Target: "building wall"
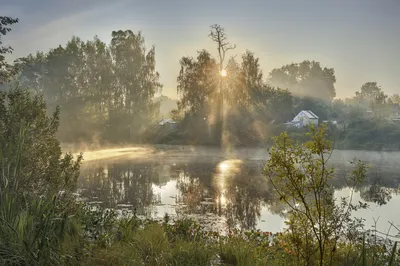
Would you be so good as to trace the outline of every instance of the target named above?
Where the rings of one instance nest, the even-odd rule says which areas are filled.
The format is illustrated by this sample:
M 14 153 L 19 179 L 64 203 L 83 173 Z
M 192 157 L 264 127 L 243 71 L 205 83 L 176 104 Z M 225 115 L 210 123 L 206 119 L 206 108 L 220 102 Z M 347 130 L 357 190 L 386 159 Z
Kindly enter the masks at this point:
M 309 125 L 312 124 L 315 126 L 318 126 L 318 119 L 308 119 L 309 123 Z
M 302 127 L 307 126 L 312 124 L 316 126 L 318 125 L 318 119 L 310 119 L 308 116 L 301 112 L 292 120 L 295 121 L 300 121 L 300 127 Z

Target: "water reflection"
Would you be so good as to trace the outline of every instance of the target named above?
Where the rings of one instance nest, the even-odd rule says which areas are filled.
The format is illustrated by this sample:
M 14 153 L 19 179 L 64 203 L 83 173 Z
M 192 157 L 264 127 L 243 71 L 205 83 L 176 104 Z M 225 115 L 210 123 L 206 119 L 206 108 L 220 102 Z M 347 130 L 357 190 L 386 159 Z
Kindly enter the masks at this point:
M 153 185 L 159 185 L 160 181 L 159 176 L 161 172 L 159 166 L 147 163 L 142 163 L 132 164 L 113 162 L 115 163 L 109 163 L 102 161 L 101 162 L 91 163 L 82 169 L 81 177 L 78 185 L 80 189 L 81 197 L 90 201 L 100 202 L 106 207 L 112 207 L 131 206 L 141 212 L 144 216 L 151 213 L 151 208 L 154 204 L 158 204 L 160 201 L 154 193 Z
M 79 184 L 79 192 L 81 197 L 88 202 L 97 202 L 106 207 L 134 210 L 140 215 L 156 218 L 160 218 L 166 213 L 173 216 L 192 216 L 211 226 L 226 226 L 247 229 L 259 228 L 272 231 L 282 227 L 285 207 L 277 198 L 271 187 L 261 173 L 263 161 L 245 159 L 228 159 L 220 157 L 211 157 L 207 158 L 192 156 L 188 158 L 168 156 L 160 158 L 148 158 L 141 160 L 133 157 L 94 161 L 83 164 Z M 378 167 L 372 167 L 364 186 L 357 188 L 357 193 L 361 199 L 376 204 L 377 208 L 386 204 L 397 196 L 393 194 L 399 186 L 398 169 L 384 166 L 384 162 Z M 342 194 L 348 194 L 344 177 L 352 170 L 350 163 L 337 160 L 333 162 L 338 177 L 333 181 L 334 188 Z

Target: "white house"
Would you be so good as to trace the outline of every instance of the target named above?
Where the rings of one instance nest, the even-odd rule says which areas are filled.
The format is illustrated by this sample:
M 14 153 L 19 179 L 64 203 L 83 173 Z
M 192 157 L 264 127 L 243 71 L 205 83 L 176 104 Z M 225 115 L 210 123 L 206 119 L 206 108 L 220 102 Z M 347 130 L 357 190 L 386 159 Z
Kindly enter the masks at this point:
M 176 122 L 170 118 L 166 118 L 168 119 L 162 119 L 159 123 L 159 125 L 165 125 L 172 124 L 176 124 Z
M 287 123 L 286 124 L 286 125 L 300 128 L 301 127 L 305 127 L 311 125 L 317 126 L 318 124 L 318 116 L 313 113 L 312 111 L 308 110 L 303 110 L 299 112 L 299 114 L 294 117 L 293 120 Z

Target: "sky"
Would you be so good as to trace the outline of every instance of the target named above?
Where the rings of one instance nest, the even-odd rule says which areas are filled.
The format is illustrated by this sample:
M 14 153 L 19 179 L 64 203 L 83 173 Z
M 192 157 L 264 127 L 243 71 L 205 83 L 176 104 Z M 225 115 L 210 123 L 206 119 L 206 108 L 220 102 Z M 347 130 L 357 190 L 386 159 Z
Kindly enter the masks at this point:
M 96 35 L 102 40 L 108 43 L 111 39 L 111 31 L 130 29 L 135 32 L 141 30 L 145 38 L 147 47 L 155 46 L 157 66 L 163 86 L 162 94 L 176 99 L 176 79 L 180 69 L 179 60 L 184 56 L 196 56 L 198 50 L 206 49 L 216 55 L 216 45 L 208 38 L 210 24 L 219 24 L 225 28 L 229 41 L 238 47 L 230 54 L 239 56 L 247 50 L 253 51 L 258 58 L 265 77 L 273 69 L 287 64 L 310 60 L 319 61 L 323 67 L 334 68 L 337 81 L 335 85 L 338 98 L 352 97 L 366 81 L 376 81 L 387 94 L 400 93 L 400 0 L 234 0 L 112 0 L 0 0 L 1 16 L 19 17 L 20 21 L 3 40 L 5 45 L 11 45 L 15 51 L 10 60 L 40 51 L 47 51 L 60 45 L 64 45 L 74 34 L 84 40 L 91 39 Z

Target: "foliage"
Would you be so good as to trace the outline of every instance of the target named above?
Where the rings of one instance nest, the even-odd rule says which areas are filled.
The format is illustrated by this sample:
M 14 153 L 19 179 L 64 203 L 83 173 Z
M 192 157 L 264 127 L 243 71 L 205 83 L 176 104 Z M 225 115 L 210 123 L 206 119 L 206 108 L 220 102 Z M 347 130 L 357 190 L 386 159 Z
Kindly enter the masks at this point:
M 218 70 L 216 62 L 207 51 L 204 50 L 199 52 L 196 60 L 189 57 L 182 58 L 180 62 L 181 66 L 180 73 L 177 80 L 178 82 L 177 92 L 182 96 L 178 103 L 178 111 L 186 114 L 181 122 L 186 138 L 196 144 L 198 138 L 208 139 L 213 138 L 213 132 L 210 130 L 215 130 L 216 119 L 216 110 L 211 108 L 217 106 L 218 100 L 217 86 L 218 82 L 217 76 Z
M 400 95 L 398 94 L 393 94 L 389 99 L 390 102 L 396 104 L 400 104 Z
M 352 234 L 362 227 L 362 223 L 356 219 L 351 219 L 351 212 L 360 208 L 366 208 L 365 204 L 354 205 L 350 199 L 342 198 L 340 203 L 336 204 L 333 194 L 333 188 L 329 182 L 334 176 L 333 169 L 328 168 L 327 164 L 331 151 L 331 143 L 325 139 L 325 126 L 312 130 L 312 140 L 301 144 L 294 143 L 285 132 L 275 138 L 275 145 L 270 152 L 270 157 L 264 171 L 282 201 L 288 205 L 288 228 L 284 237 L 285 241 L 296 254 L 302 264 L 308 264 L 329 265 L 335 258 L 338 241 L 353 241 Z M 364 180 L 366 168 L 360 161 L 349 180 L 349 186 L 354 187 Z
M 373 113 L 374 117 L 380 118 L 389 116 L 390 112 L 386 105 L 388 96 L 384 94 L 380 86 L 378 86 L 377 82 L 368 82 L 363 84 L 360 91 L 355 93 L 356 94 L 355 98 L 360 104 L 365 106 L 370 109 Z
M 327 120 L 338 122 L 338 128 L 331 137 L 335 142 L 335 148 L 348 149 L 398 149 L 398 141 L 381 140 L 373 134 L 363 131 L 361 120 L 374 120 L 372 128 L 374 132 L 397 135 L 397 128 L 390 123 L 399 118 L 400 108 L 395 94 L 390 99 L 376 82 L 366 82 L 352 99 L 335 99 L 335 72 L 333 68 L 322 67 L 320 62 L 306 60 L 302 62 L 289 64 L 272 70 L 265 79 L 259 60 L 252 51 L 246 51 L 237 63 L 235 57 L 228 58 L 228 53 L 236 47 L 230 44 L 225 29 L 216 23 L 210 27 L 210 36 L 217 46 L 217 57 L 202 49 L 195 58 L 183 57 L 180 61 L 181 68 L 177 78 L 177 92 L 180 97 L 177 110 L 171 111 L 171 116 L 178 124 L 175 129 L 158 127 L 156 122 L 159 118 L 159 101 L 155 101 L 154 96 L 163 87 L 159 82 L 159 74 L 156 70 L 155 47 L 147 49 L 142 32 L 122 31 L 113 31 L 109 45 L 96 37 L 86 42 L 74 36 L 66 45 L 20 58 L 13 66 L 7 64 L 7 77 L 15 74 L 17 69 L 23 70 L 18 77 L 21 84 L 38 94 L 43 94 L 50 111 L 54 111 L 59 105 L 61 124 L 57 135 L 62 142 L 89 143 L 100 145 L 110 143 L 145 142 L 179 144 L 198 144 L 231 146 L 260 145 L 268 144 L 273 134 L 289 130 L 281 126 L 292 119 L 300 110 L 311 110 L 318 115 L 320 123 Z M 2 35 L 8 32 L 16 19 L 2 17 Z M 2 48 L 2 53 L 11 52 L 11 47 Z M 292 134 L 301 138 L 301 130 Z M 227 76 L 220 75 L 222 69 L 226 70 Z M 355 138 L 353 134 L 360 134 L 360 138 Z
M 177 80 L 178 82 L 177 92 L 182 96 L 178 104 L 178 109 L 183 110 L 192 114 L 198 112 L 207 107 L 206 105 L 212 105 L 215 97 L 212 93 L 216 93 L 217 87 L 217 66 L 216 62 L 207 51 L 203 50 L 198 53 L 196 60 L 190 57 L 183 57 L 180 62 L 181 66 L 181 69 Z
M 0 92 L 0 174 L 0 263 L 8 265 L 48 265 L 72 263 L 81 250 L 75 248 L 80 242 L 79 233 L 80 229 L 72 215 L 77 208 L 71 193 L 75 191 L 80 164 L 81 156 L 74 161 L 71 154 L 62 155 L 60 145 L 55 136 L 58 126 L 58 110 L 49 118 L 46 113 L 46 106 L 42 97 L 38 96 L 32 96 L 27 90 L 17 87 L 7 92 Z
M 81 160 L 80 155 L 75 162 L 71 154 L 62 155 L 60 144 L 55 136 L 59 123 L 59 109 L 50 117 L 46 115 L 46 106 L 42 97 L 38 96 L 32 96 L 27 90 L 17 87 L 7 92 L 0 93 L 0 169 L 1 176 L 0 183 L 0 193 L 3 193 L 10 188 L 17 196 L 20 192 L 32 195 L 51 196 L 61 191 L 65 193 L 69 193 L 74 191 L 76 187 L 76 182 L 79 175 L 79 168 Z
M 333 68 L 321 67 L 319 62 L 306 60 L 300 63 L 294 63 L 272 70 L 269 75 L 269 81 L 272 85 L 283 88 L 287 88 L 295 96 L 302 96 L 311 97 L 324 100 L 324 101 L 329 102 L 336 96 L 334 85 L 336 79 Z
M 360 101 L 360 102 L 364 102 L 368 104 L 372 102 L 378 101 L 379 102 L 383 100 L 384 101 L 387 96 L 385 96 L 382 90 L 378 85 L 377 82 L 368 82 L 364 84 L 363 84 L 359 93 L 358 91 L 354 94 L 356 95 L 356 99 Z
M 218 144 L 237 145 L 256 144 L 267 140 L 269 136 L 268 125 L 271 121 L 285 121 L 292 116 L 292 98 L 288 91 L 270 87 L 263 82 L 263 76 L 258 60 L 252 52 L 248 51 L 242 56 L 242 62 L 240 66 L 232 57 L 229 61 L 226 68 L 228 75 L 224 77 L 218 76 L 218 65 L 208 52 L 204 50 L 199 52 L 196 59 L 185 57 L 181 60 L 181 69 L 178 79 L 178 93 L 180 97 L 178 104 L 178 110 L 172 112 L 173 117 L 180 122 L 181 142 L 193 144 Z M 221 96 L 220 90 L 223 90 L 223 119 L 221 119 Z
M 65 142 L 126 142 L 131 141 L 140 142 L 146 130 L 154 123 L 158 113 L 158 105 L 152 101 L 154 94 L 160 91 L 162 86 L 159 82 L 159 75 L 155 68 L 155 48 L 146 49 L 144 38 L 140 32 L 135 35 L 132 31 L 112 31 L 111 42 L 108 46 L 96 36 L 93 40 L 84 42 L 79 37 L 73 37 L 64 47 L 60 46 L 45 53 L 39 52 L 35 55 L 30 55 L 19 60 L 22 72 L 19 78 L 22 85 L 28 87 L 36 92 L 43 95 L 51 111 L 59 106 L 61 112 L 61 125 L 59 133 L 60 139 Z
M 13 49 L 9 46 L 2 46 L 3 42 L 2 40 L 2 36 L 5 36 L 7 33 L 11 31 L 11 29 L 9 26 L 14 25 L 12 24 L 18 23 L 19 19 L 5 16 L 0 16 L 0 85 L 10 80 L 15 73 L 16 75 L 16 73 L 18 69 L 14 66 L 7 63 L 5 59 L 5 55 L 8 54 L 12 53 Z
M 378 120 L 360 119 L 361 120 L 352 121 L 347 124 L 345 130 L 339 133 L 341 134 L 336 139 L 335 148 L 346 149 L 346 148 L 372 150 L 398 150 L 400 147 L 400 124 L 396 122 L 390 122 Z

